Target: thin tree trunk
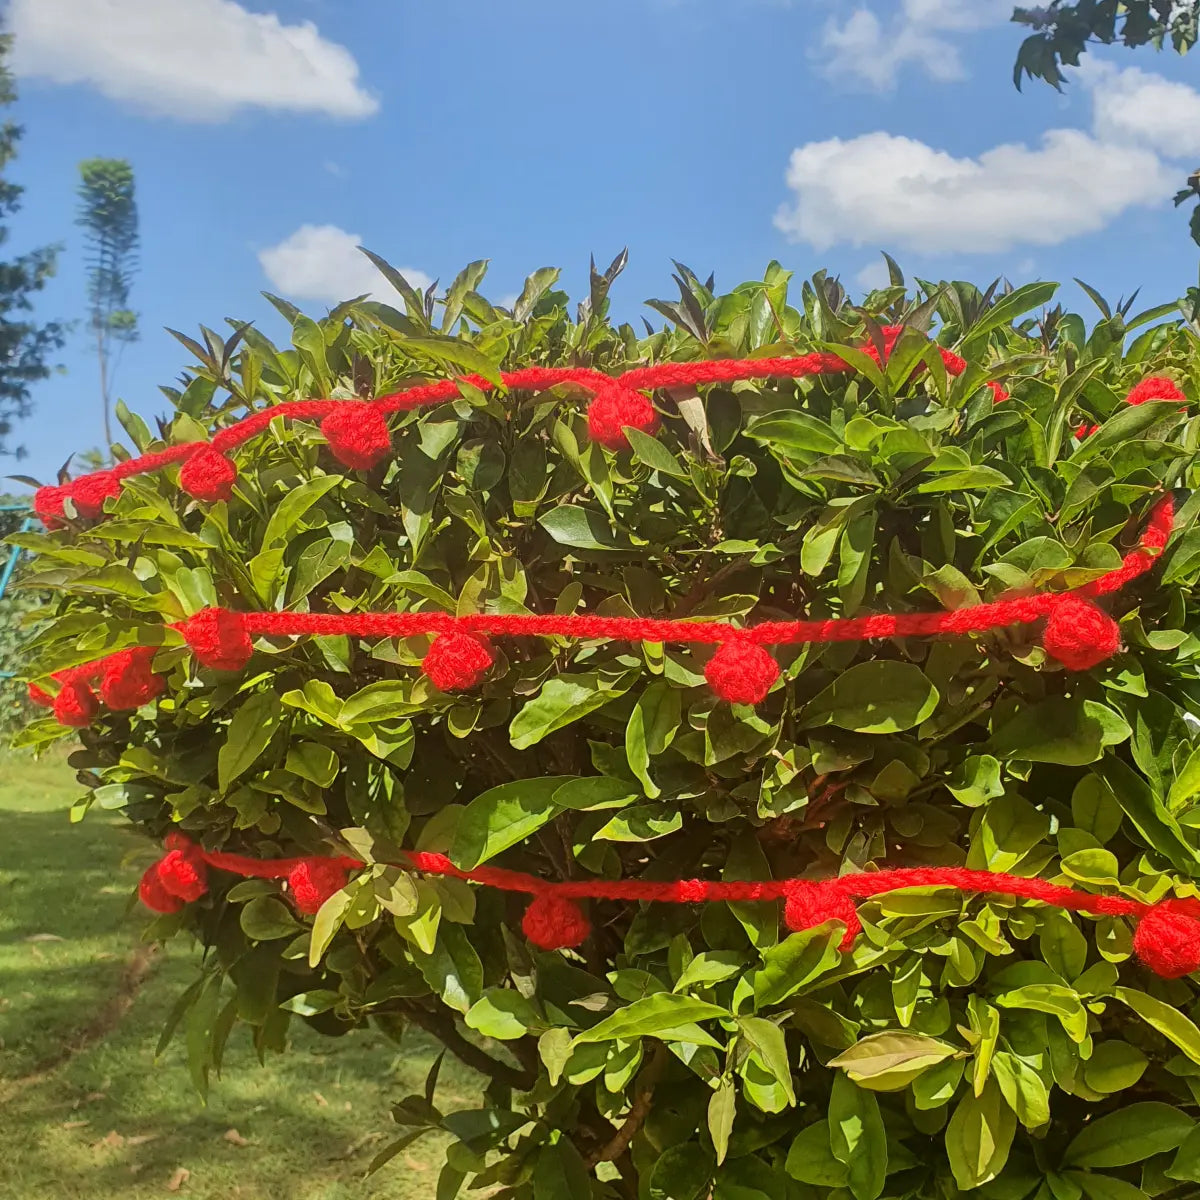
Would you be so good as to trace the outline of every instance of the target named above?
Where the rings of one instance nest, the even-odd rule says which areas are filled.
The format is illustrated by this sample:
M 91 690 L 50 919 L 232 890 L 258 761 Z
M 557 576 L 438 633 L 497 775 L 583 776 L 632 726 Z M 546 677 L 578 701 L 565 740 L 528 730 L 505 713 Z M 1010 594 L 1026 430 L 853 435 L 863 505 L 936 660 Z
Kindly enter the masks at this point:
M 108 386 L 107 355 L 101 323 L 97 320 L 96 325 L 97 349 L 98 355 L 103 416 L 103 426 L 105 445 L 105 461 L 111 456 L 112 439 L 109 390 Z

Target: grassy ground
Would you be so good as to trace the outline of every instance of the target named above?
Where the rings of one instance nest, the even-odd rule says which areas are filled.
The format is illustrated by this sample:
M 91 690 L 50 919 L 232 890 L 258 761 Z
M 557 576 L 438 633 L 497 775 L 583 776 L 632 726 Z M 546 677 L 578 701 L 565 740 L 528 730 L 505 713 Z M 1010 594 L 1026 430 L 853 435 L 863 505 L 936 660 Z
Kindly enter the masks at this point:
M 79 791 L 63 761 L 0 756 L 0 1112 L 0 1200 L 51 1200 L 161 1197 L 172 1194 L 209 1200 L 433 1200 L 442 1146 L 431 1140 L 418 1143 L 369 1180 L 362 1173 L 371 1156 L 397 1128 L 388 1121 L 389 1103 L 420 1088 L 435 1053 L 434 1044 L 416 1036 L 402 1051 L 371 1032 L 332 1042 L 299 1027 L 289 1053 L 260 1067 L 243 1030 L 234 1035 L 206 1107 L 191 1088 L 180 1047 L 172 1046 L 158 1062 L 152 1052 L 171 1002 L 193 977 L 194 958 L 182 944 L 151 961 L 144 983 L 121 996 L 143 921 L 128 903 L 134 883 L 153 852 L 110 815 L 93 810 L 81 825 L 70 827 L 65 811 Z M 447 1059 L 437 1097 L 443 1107 L 473 1105 L 478 1079 Z M 112 1028 L 69 1055 L 95 1021 L 115 1018 Z

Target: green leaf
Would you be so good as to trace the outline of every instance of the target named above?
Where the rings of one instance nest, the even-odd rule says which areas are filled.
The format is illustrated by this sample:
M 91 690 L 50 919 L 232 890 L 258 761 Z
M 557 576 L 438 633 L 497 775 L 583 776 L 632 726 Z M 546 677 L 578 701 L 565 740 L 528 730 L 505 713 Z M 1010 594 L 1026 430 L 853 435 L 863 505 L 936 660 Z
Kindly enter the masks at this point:
M 675 736 L 681 722 L 681 692 L 663 680 L 657 680 L 645 688 L 634 707 L 626 727 L 625 736 L 626 757 L 630 768 L 643 785 L 646 796 L 653 799 L 661 793 L 648 772 L 651 759 L 665 752 Z
M 886 660 L 875 660 L 854 665 L 813 699 L 803 710 L 802 719 L 806 726 L 833 724 L 845 729 L 866 733 L 894 733 L 912 728 L 933 714 L 940 699 L 938 691 L 918 667 L 913 664 Z
M 784 1033 L 774 1022 L 759 1017 L 741 1017 L 738 1022 L 743 1035 L 756 1052 L 763 1065 L 775 1078 L 782 1088 L 789 1105 L 795 1106 L 796 1098 Z
M 793 933 L 763 954 L 763 967 L 755 972 L 753 981 L 755 1005 L 759 1010 L 776 1005 L 833 967 L 842 958 L 838 946 L 843 932 L 839 923 L 830 924 Z
M 492 788 L 475 797 L 460 813 L 450 856 L 455 865 L 464 870 L 472 869 L 533 834 L 560 810 L 553 800 L 554 793 L 572 777 L 550 776 L 515 781 Z
M 1193 1062 L 1200 1065 L 1200 1029 L 1176 1008 L 1142 992 L 1124 987 L 1116 987 L 1112 993 L 1115 998 L 1130 1008 L 1147 1023 L 1174 1043 Z
M 648 1186 L 649 1200 L 702 1200 L 709 1195 L 713 1162 L 701 1148 L 686 1143 L 671 1146 L 655 1158 L 651 1169 Z M 587 1195 L 587 1191 L 573 1194 L 571 1200 Z
M 405 338 L 401 344 L 404 350 L 426 356 L 463 373 L 476 375 L 495 384 L 503 382 L 499 367 L 489 358 L 470 344 L 458 338 L 430 338 Z
M 746 429 L 748 435 L 777 449 L 786 457 L 797 452 L 806 454 L 829 455 L 838 453 L 842 448 L 841 440 L 834 434 L 829 425 L 808 414 L 796 410 L 767 415 L 752 422 Z
M 631 548 L 616 540 L 605 518 L 599 514 L 573 505 L 559 505 L 540 516 L 537 521 L 559 545 L 586 550 L 618 550 Z
M 735 1086 L 731 1078 L 723 1078 L 710 1098 L 707 1110 L 707 1123 L 716 1153 L 716 1160 L 718 1165 L 724 1162 L 726 1156 L 735 1118 L 737 1098 Z
M 283 711 L 279 700 L 273 692 L 261 692 L 253 695 L 237 710 L 226 731 L 225 739 L 218 752 L 217 761 L 219 787 L 224 791 L 253 765 L 267 748 L 280 724 Z
M 851 1080 L 873 1090 L 884 1091 L 901 1090 L 925 1070 L 958 1053 L 953 1045 L 920 1033 L 898 1032 L 883 1032 L 866 1036 L 829 1061 L 827 1065 L 843 1069 Z
M 242 907 L 239 914 L 239 922 L 244 933 L 250 938 L 257 941 L 265 941 L 294 936 L 302 928 L 285 904 L 275 897 L 263 896 L 251 900 Z
M 575 1037 L 573 1045 L 649 1036 L 656 1036 L 669 1041 L 670 1031 L 682 1025 L 705 1020 L 726 1018 L 730 1015 L 726 1009 L 695 998 L 667 992 L 661 992 L 632 1003 Z
M 523 750 L 535 745 L 548 735 L 586 716 L 621 696 L 628 685 L 610 688 L 598 674 L 567 675 L 552 676 L 545 683 L 536 697 L 526 703 L 510 724 L 509 735 L 514 749 Z
M 998 1085 L 992 1080 L 985 1085 L 980 1096 L 969 1093 L 960 1100 L 946 1127 L 945 1143 L 951 1169 L 959 1188 L 965 1190 L 976 1188 L 998 1176 L 1007 1161 L 1016 1128 L 1016 1116 L 1004 1100 Z
M 316 967 L 337 931 L 341 926 L 357 889 L 352 886 L 337 891 L 324 902 L 314 918 L 308 958 L 310 967 Z
M 875 1200 L 883 1191 L 888 1165 L 887 1137 L 876 1097 L 871 1092 L 858 1088 L 846 1075 L 838 1074 L 834 1077 L 828 1115 L 831 1147 L 834 1157 L 846 1166 L 848 1186 L 856 1200 Z
M 993 1058 L 992 1072 L 998 1083 L 1005 1100 L 1025 1127 L 1032 1129 L 1046 1124 L 1050 1120 L 1049 1092 L 1041 1076 L 1023 1059 L 1007 1051 L 998 1051 Z
M 834 1156 L 831 1145 L 831 1131 L 829 1120 L 822 1120 L 803 1129 L 793 1140 L 786 1159 L 785 1169 L 790 1176 L 802 1183 L 817 1187 L 843 1188 L 848 1184 L 848 1174 L 846 1165 Z
M 296 532 L 297 524 L 307 511 L 329 492 L 344 481 L 341 475 L 327 475 L 310 479 L 288 490 L 272 511 L 262 540 L 261 549 L 267 551 L 287 543 Z
M 659 439 L 631 426 L 625 431 L 635 458 L 651 469 L 676 478 L 688 478 L 688 472 L 675 456 Z
M 1180 1146 L 1195 1126 L 1194 1120 L 1173 1106 L 1158 1101 L 1143 1101 L 1094 1119 L 1079 1132 L 1067 1147 L 1063 1160 L 1065 1166 L 1093 1168 L 1119 1167 L 1142 1161 L 1156 1154 L 1174 1150 Z
M 1131 728 L 1117 712 L 1106 705 L 1077 697 L 1052 697 L 1038 703 L 1023 706 L 1017 714 L 994 732 L 987 748 L 1001 758 L 1076 766 L 1094 762 L 1101 758 L 1106 746 L 1118 744 L 1128 739 Z
M 512 989 L 490 988 L 469 1009 L 465 1017 L 466 1024 L 485 1036 L 501 1040 L 515 1040 L 525 1036 L 545 1024 L 539 1017 L 531 1002 L 518 992 Z
M 591 811 L 622 807 L 637 799 L 639 794 L 636 785 L 623 780 L 606 776 L 593 776 L 570 779 L 556 790 L 552 799 L 555 806 L 582 811 Z
M 1049 983 L 1033 983 L 1002 992 L 994 997 L 994 1003 L 1001 1008 L 1023 1009 L 1051 1014 L 1058 1017 L 1069 1037 L 1076 1042 L 1083 1042 L 1087 1036 L 1087 1014 L 1077 994 L 1068 987 Z
M 428 984 L 446 1005 L 465 1015 L 483 994 L 484 971 L 479 956 L 462 926 L 446 923 L 439 926 L 436 942 L 430 953 L 425 953 L 415 946 L 409 948 L 410 955 Z
M 285 766 L 286 770 L 314 783 L 319 787 L 326 788 L 332 784 L 338 773 L 339 763 L 337 756 L 331 749 L 318 743 L 308 742 L 296 742 L 289 748 Z
M 1145 1054 L 1133 1045 L 1119 1040 L 1110 1040 L 1095 1044 L 1091 1057 L 1082 1064 L 1084 1083 L 1094 1091 L 1106 1094 L 1122 1091 L 1137 1084 L 1149 1065 Z
M 1143 777 L 1124 762 L 1112 756 L 1107 756 L 1094 769 L 1147 844 L 1159 852 L 1180 872 L 1190 876 L 1200 865 L 1200 856 L 1187 840 L 1177 820 L 1165 807 L 1160 798 Z
M 316 989 L 294 995 L 279 1005 L 281 1009 L 302 1016 L 312 1016 L 331 1010 L 341 999 L 340 993 L 327 989 Z

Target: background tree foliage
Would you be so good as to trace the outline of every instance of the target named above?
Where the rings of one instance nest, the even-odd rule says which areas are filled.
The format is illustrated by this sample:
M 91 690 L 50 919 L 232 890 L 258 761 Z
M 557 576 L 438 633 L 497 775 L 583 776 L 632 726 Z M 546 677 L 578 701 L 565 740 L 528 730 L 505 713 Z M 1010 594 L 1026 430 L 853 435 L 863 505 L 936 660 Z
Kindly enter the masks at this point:
M 207 845 L 256 855 L 352 852 L 370 864 L 311 919 L 297 915 L 278 883 L 216 875 L 206 898 L 149 924 L 151 937 L 195 936 L 210 950 L 163 1036 L 183 1038 L 196 1087 L 207 1088 L 230 1036 L 243 1029 L 263 1054 L 284 1051 L 293 1020 L 339 1036 L 371 1022 L 399 1041 L 416 1025 L 491 1080 L 474 1108 L 446 1111 L 436 1084 L 395 1104 L 398 1133 L 377 1166 L 434 1128 L 453 1136 L 437 1200 L 478 1188 L 514 1200 L 623 1197 L 645 1200 L 1131 1200 L 1194 1197 L 1200 1178 L 1200 1006 L 1193 983 L 1157 979 L 1134 962 L 1126 922 L 925 888 L 863 904 L 864 934 L 844 958 L 837 924 L 789 934 L 775 904 L 591 905 L 594 932 L 579 952 L 538 953 L 520 935 L 521 899 L 391 866 L 403 845 L 561 878 L 824 877 L 880 865 L 967 864 L 1141 897 L 1200 893 L 1200 643 L 1194 588 L 1200 568 L 1199 498 L 1181 493 L 1177 532 L 1155 573 L 1112 599 L 1127 648 L 1104 669 L 1076 676 L 1047 663 L 1034 628 L 970 638 L 781 648 L 784 679 L 757 710 L 718 704 L 702 680 L 706 649 L 526 639 L 501 642 L 498 667 L 474 695 L 442 696 L 416 669 L 426 642 L 262 639 L 250 671 L 234 678 L 199 670 L 167 623 L 206 607 L 666 614 L 745 619 L 938 609 L 1021 590 L 1075 587 L 1116 566 L 1160 490 L 1193 486 L 1200 424 L 1176 404 L 1122 405 L 1131 384 L 1163 370 L 1200 396 L 1198 335 L 1164 310 L 1106 312 L 1094 325 L 1050 303 L 1054 284 L 982 292 L 970 284 L 893 281 L 858 308 L 823 273 L 798 286 L 780 266 L 724 295 L 680 266 L 678 299 L 653 302 L 665 329 L 610 323 L 608 291 L 622 260 L 593 280 L 573 319 L 553 269 L 535 271 L 510 311 L 480 294 L 486 263 L 470 264 L 443 293 L 416 291 L 379 259 L 404 308 L 359 298 L 317 321 L 278 299 L 292 342 L 278 347 L 249 325 L 181 339 L 195 360 L 161 430 L 121 417 L 140 451 L 201 437 L 247 411 L 294 397 L 377 395 L 425 377 L 543 363 L 617 369 L 653 361 L 835 349 L 863 364 L 862 373 L 660 395 L 662 430 L 615 455 L 586 440 L 581 396 L 481 394 L 394 418 L 395 459 L 359 475 L 337 465 L 312 423 L 280 423 L 236 453 L 241 479 L 230 503 L 191 503 L 168 473 L 130 479 L 104 521 L 16 539 L 38 555 L 25 584 L 54 596 L 28 672 L 33 679 L 134 642 L 158 641 L 169 693 L 141 712 L 104 714 L 71 756 L 89 805 L 123 811 L 156 842 L 176 824 Z M 910 327 L 881 371 L 858 351 L 884 321 Z M 948 379 L 928 332 L 971 364 Z M 20 741 L 45 747 L 67 733 L 42 719 Z M 994 405 L 986 380 L 1004 379 L 1013 397 Z
M 124 159 L 94 158 L 80 163 L 79 209 L 77 222 L 85 231 L 89 328 L 95 343 L 99 372 L 105 446 L 111 445 L 112 388 L 121 350 L 138 337 L 137 315 L 129 306 L 133 278 L 138 264 L 139 226 L 132 165 Z
M 1180 54 L 1186 54 L 1200 38 L 1200 0 L 1053 0 L 1047 7 L 1014 10 L 1013 21 L 1036 30 L 1020 46 L 1014 69 L 1014 82 L 1019 90 L 1025 77 L 1042 79 L 1060 91 L 1065 80 L 1061 67 L 1078 65 L 1082 55 L 1093 45 L 1121 44 L 1132 49 L 1149 44 L 1159 51 L 1168 45 Z M 1189 176 L 1187 183 L 1174 197 L 1176 207 L 1200 197 L 1200 170 Z M 1200 246 L 1200 203 L 1196 205 L 1190 219 L 1191 237 Z M 1192 313 L 1200 313 L 1200 291 L 1192 299 Z
M 50 360 L 64 342 L 64 330 L 57 322 L 41 323 L 31 319 L 34 297 L 54 274 L 57 248 L 43 247 L 0 262 L 0 454 L 12 451 L 7 442 L 14 420 L 27 416 L 31 410 L 31 387 L 50 374 Z M 11 167 L 23 129 L 9 120 L 0 125 L 0 247 L 10 239 L 9 221 L 20 209 L 24 188 L 10 180 Z M 0 106 L 10 106 L 16 99 L 16 89 L 6 63 L 12 37 L 0 35 Z

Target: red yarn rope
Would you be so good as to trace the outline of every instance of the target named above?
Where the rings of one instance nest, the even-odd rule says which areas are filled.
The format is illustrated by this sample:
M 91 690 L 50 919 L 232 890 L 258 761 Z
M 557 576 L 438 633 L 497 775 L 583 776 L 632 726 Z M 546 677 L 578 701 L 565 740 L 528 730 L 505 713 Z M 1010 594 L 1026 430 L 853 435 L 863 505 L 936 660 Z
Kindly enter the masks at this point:
M 440 852 L 405 851 L 405 864 L 425 874 L 464 880 L 503 891 L 536 896 L 550 895 L 567 899 L 677 903 L 778 901 L 787 897 L 798 889 L 820 887 L 824 893 L 854 900 L 868 899 L 898 890 L 923 887 L 949 888 L 971 895 L 991 894 L 1038 901 L 1057 907 L 1096 915 L 1133 916 L 1148 912 L 1152 905 L 1123 897 L 1092 894 L 1036 878 L 961 868 L 905 868 L 856 873 L 823 882 L 799 878 L 780 880 L 726 882 L 695 879 L 667 881 L 619 880 L 548 881 L 525 873 L 487 866 L 463 871 Z M 312 856 L 267 860 L 195 847 L 195 853 L 211 867 L 244 877 L 284 879 Z M 368 864 L 348 856 L 321 859 L 348 870 L 360 870 Z
M 1034 901 L 1069 911 L 1134 920 L 1133 951 L 1148 968 L 1165 977 L 1176 978 L 1200 970 L 1200 900 L 1170 897 L 1152 904 L 1118 895 L 1092 894 L 1034 877 L 952 867 L 883 869 L 822 880 L 795 879 L 722 882 L 699 879 L 548 881 L 532 875 L 489 866 L 466 870 L 456 867 L 445 854 L 425 851 L 404 851 L 399 864 L 429 875 L 447 877 L 532 897 L 521 924 L 528 939 L 546 951 L 579 946 L 591 932 L 588 918 L 575 902 L 579 900 L 676 903 L 784 901 L 784 921 L 791 930 L 803 930 L 834 920 L 845 926 L 840 949 L 850 949 L 862 927 L 854 902 L 912 888 L 951 888 L 965 895 L 987 895 Z M 348 883 L 348 875 L 369 865 L 353 857 L 307 857 L 263 860 L 225 852 L 205 850 L 177 832 L 167 836 L 165 856 L 146 870 L 139 886 L 140 899 L 154 912 L 172 912 L 206 894 L 208 867 L 247 877 L 285 880 L 290 898 L 300 912 L 312 914 Z
M 93 488 L 151 472 L 211 449 L 225 454 L 266 429 L 276 417 L 319 420 L 346 406 L 383 414 L 408 411 L 460 397 L 460 380 L 447 380 L 414 386 L 367 401 L 320 399 L 285 401 L 254 413 L 214 433 L 210 441 L 191 442 L 131 458 L 108 469 L 84 475 L 59 488 L 39 488 L 37 507 L 42 516 L 60 516 L 62 498 L 74 495 L 82 483 L 85 492 L 91 500 Z M 683 363 L 665 363 L 633 369 L 615 377 L 589 367 L 528 367 L 500 374 L 500 383 L 475 375 L 462 376 L 461 382 L 485 392 L 497 389 L 540 391 L 562 385 L 577 385 L 595 393 L 615 386 L 627 391 L 754 379 L 793 378 L 850 371 L 852 367 L 835 354 L 822 352 L 793 357 L 717 360 Z M 965 360 L 938 346 L 948 372 L 957 376 L 965 369 Z M 889 336 L 899 331 L 889 326 Z

